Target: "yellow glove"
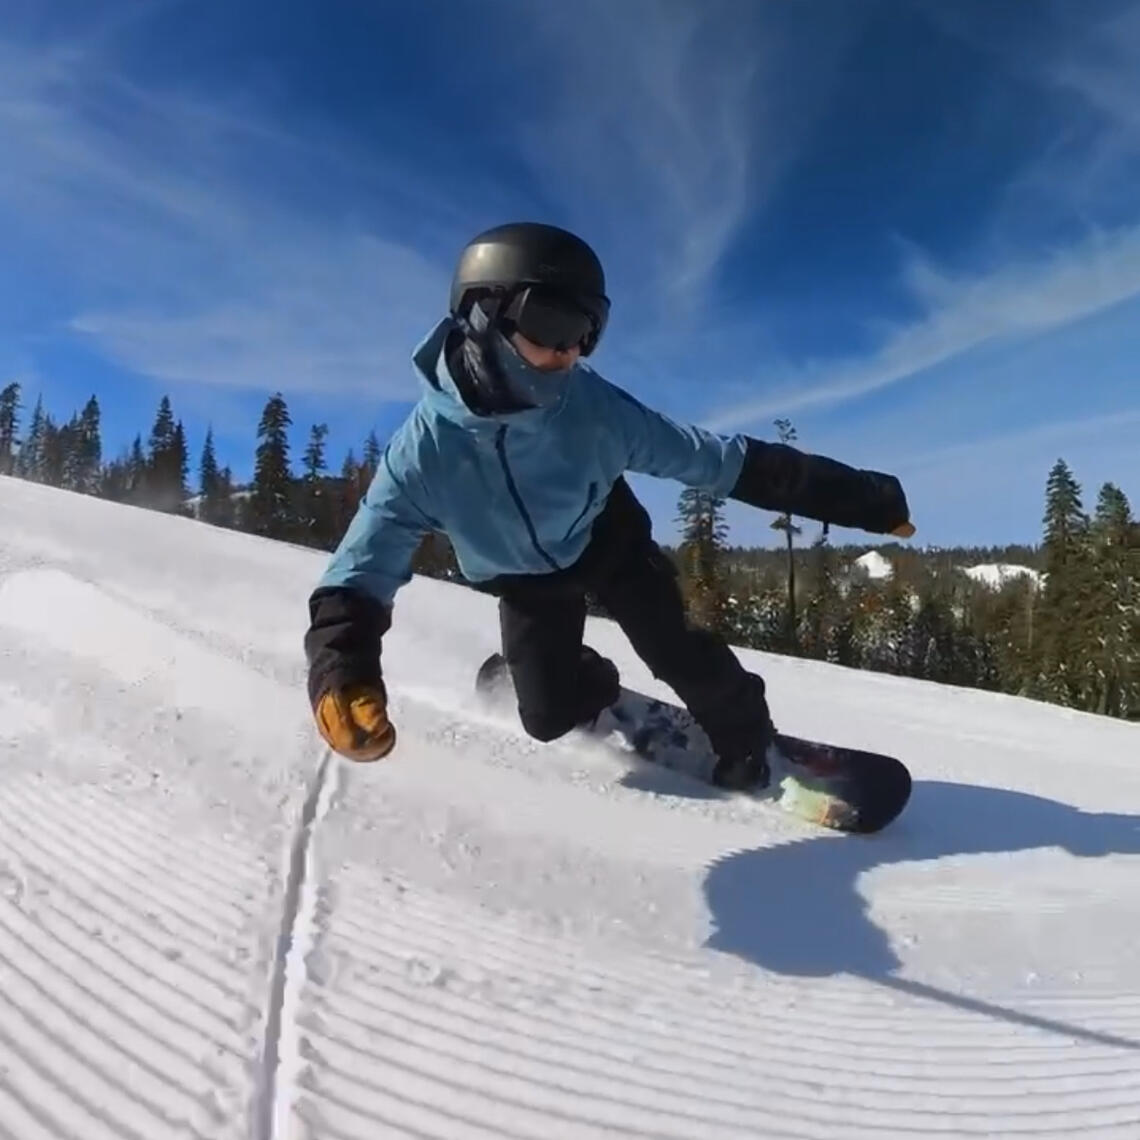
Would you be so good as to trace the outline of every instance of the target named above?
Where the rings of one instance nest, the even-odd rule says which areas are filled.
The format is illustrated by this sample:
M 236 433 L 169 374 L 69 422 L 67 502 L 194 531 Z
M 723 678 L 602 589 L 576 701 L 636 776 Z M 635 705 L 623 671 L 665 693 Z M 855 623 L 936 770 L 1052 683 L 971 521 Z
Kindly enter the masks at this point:
M 894 528 L 890 533 L 893 535 L 904 538 L 911 538 L 916 532 L 916 528 L 911 522 L 905 522 Z
M 386 696 L 382 688 L 366 685 L 353 685 L 345 688 L 330 690 L 322 695 L 315 708 L 315 719 L 321 735 L 333 750 L 348 759 L 359 762 L 372 762 L 385 757 L 396 744 L 396 732 L 387 715 Z

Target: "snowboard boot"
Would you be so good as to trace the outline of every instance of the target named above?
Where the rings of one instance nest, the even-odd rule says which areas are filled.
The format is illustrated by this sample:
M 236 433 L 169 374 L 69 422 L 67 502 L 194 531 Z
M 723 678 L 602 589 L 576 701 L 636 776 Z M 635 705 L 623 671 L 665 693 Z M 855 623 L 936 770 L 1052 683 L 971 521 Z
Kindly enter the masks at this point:
M 602 656 L 590 647 L 584 645 L 581 650 L 576 711 L 576 724 L 581 727 L 592 728 L 603 711 L 613 705 L 619 698 L 621 692 L 619 671 L 612 661 Z
M 771 779 L 771 753 L 774 749 L 775 730 L 764 705 L 760 713 L 726 724 L 720 724 L 704 728 L 717 758 L 711 778 L 713 785 L 730 790 L 759 790 L 767 787 Z

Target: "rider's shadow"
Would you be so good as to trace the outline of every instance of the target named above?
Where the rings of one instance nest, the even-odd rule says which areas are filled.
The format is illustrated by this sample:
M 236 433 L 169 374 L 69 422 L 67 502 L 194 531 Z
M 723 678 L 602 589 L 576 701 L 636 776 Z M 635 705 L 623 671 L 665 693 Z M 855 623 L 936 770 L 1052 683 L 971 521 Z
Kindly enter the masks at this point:
M 883 931 L 871 919 L 856 883 L 861 873 L 880 866 L 937 859 L 942 856 L 1011 853 L 1053 846 L 1079 856 L 1094 857 L 1115 853 L 1140 855 L 1140 816 L 1082 811 L 1060 802 L 1020 792 L 936 781 L 916 781 L 907 811 L 885 831 L 872 837 L 821 836 L 728 856 L 710 868 L 704 887 L 715 929 L 707 945 L 786 975 L 823 976 L 845 973 L 884 980 L 901 966 Z

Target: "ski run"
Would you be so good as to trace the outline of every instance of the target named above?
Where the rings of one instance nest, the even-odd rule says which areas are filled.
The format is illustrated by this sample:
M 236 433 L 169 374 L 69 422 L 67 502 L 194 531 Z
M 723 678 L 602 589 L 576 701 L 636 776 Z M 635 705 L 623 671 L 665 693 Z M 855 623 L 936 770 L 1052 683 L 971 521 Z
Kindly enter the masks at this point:
M 0 1135 L 18 1140 L 377 1140 L 382 1137 L 572 1140 L 624 1138 L 1140 1137 L 1140 726 L 1011 698 L 740 650 L 766 678 L 780 729 L 896 754 L 916 775 L 907 812 L 878 837 L 842 837 L 638 762 L 615 742 L 572 737 L 543 746 L 472 700 L 474 669 L 498 645 L 495 601 L 455 585 L 416 578 L 401 594 L 383 656 L 400 743 L 387 761 L 357 768 L 324 750 L 308 716 L 301 639 L 323 554 L 21 482 L 0 478 Z M 588 641 L 617 660 L 629 685 L 667 697 L 610 622 L 590 619 Z

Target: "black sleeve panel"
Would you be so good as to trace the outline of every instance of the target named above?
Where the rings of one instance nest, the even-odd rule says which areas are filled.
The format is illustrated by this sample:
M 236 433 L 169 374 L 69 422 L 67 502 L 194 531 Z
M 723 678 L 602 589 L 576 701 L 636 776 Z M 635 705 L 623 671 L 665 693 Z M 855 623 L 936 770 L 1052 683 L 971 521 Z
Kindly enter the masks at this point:
M 770 443 L 749 439 L 744 464 L 730 497 L 762 509 L 788 513 L 836 525 L 861 529 L 873 533 L 888 533 L 909 519 L 909 508 L 899 480 L 892 475 L 854 468 L 830 458 L 808 454 L 784 444 Z
M 383 688 L 380 663 L 381 639 L 391 626 L 391 612 L 373 597 L 361 591 L 343 587 L 327 587 L 314 591 L 309 600 L 310 624 L 304 638 L 304 648 L 309 667 L 308 680 L 309 698 L 314 707 L 324 691 L 350 684 L 373 684 Z

